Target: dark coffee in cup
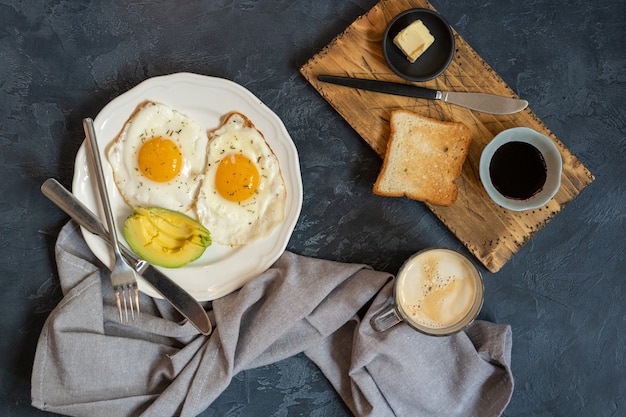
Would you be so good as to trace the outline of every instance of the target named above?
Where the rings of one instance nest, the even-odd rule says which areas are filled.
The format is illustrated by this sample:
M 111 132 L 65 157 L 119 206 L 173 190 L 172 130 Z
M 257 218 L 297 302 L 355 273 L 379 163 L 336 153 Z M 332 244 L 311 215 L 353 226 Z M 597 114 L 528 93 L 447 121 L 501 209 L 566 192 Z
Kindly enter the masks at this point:
M 552 139 L 532 129 L 524 127 L 514 127 L 503 131 L 496 135 L 482 151 L 479 166 L 480 181 L 491 200 L 506 209 L 514 211 L 537 209 L 547 204 L 559 190 L 561 182 L 562 160 L 559 149 Z
M 489 166 L 489 173 L 493 186 L 504 196 L 511 199 L 520 200 L 527 200 L 541 191 L 546 181 L 547 175 L 546 163 L 542 154 L 536 147 L 529 143 L 518 141 L 511 141 L 500 146 L 494 153 Z

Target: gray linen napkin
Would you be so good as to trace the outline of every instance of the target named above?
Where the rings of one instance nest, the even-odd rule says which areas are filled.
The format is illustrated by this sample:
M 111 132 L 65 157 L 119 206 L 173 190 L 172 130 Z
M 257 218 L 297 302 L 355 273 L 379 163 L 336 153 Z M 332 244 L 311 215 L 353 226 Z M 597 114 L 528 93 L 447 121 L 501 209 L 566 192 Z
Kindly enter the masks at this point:
M 375 333 L 369 325 L 369 318 L 386 303 L 391 293 L 391 276 L 364 266 L 309 258 L 285 252 L 273 267 L 234 293 L 213 302 L 213 314 L 217 327 L 209 337 L 202 336 L 191 324 L 177 321 L 181 317 L 166 302 L 142 296 L 142 318 L 127 325 L 119 325 L 106 269 L 102 268 L 88 248 L 74 223 L 70 222 L 61 230 L 56 247 L 57 266 L 64 297 L 47 319 L 38 342 L 32 377 L 32 404 L 39 409 L 75 416 L 195 416 L 207 408 L 226 388 L 238 372 L 272 363 L 303 351 L 319 367 L 356 416 L 499 416 L 508 403 L 513 389 L 513 380 L 510 368 L 511 333 L 509 326 L 477 321 L 466 331 L 450 337 L 436 338 L 422 335 L 401 323 L 385 333 Z M 362 319 L 357 313 L 371 302 L 367 312 Z

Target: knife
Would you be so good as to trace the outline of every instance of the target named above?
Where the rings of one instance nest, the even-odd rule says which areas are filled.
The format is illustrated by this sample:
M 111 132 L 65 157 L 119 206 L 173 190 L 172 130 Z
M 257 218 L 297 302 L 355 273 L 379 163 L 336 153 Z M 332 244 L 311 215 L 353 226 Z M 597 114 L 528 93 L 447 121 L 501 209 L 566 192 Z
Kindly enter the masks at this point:
M 134 269 L 138 273 L 160 294 L 198 329 L 204 336 L 212 333 L 212 324 L 204 308 L 186 291 L 168 277 L 146 261 L 139 258 L 125 246 L 120 244 L 121 253 Z M 73 219 L 90 232 L 99 236 L 108 243 L 108 233 L 102 222 L 81 202 L 55 179 L 49 178 L 42 184 L 41 189 L 46 196 Z
M 365 90 L 410 97 L 437 100 L 490 114 L 512 114 L 520 111 L 526 108 L 529 103 L 525 100 L 517 99 L 482 93 L 460 92 L 450 92 L 435 90 L 408 84 L 403 84 L 376 80 L 326 75 L 317 75 L 319 81 Z

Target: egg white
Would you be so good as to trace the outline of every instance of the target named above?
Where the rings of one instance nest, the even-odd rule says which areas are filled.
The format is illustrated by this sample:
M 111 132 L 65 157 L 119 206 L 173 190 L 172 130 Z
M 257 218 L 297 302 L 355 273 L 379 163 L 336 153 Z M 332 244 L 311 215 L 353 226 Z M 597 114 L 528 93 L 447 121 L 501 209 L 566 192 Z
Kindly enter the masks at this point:
M 206 149 L 208 138 L 205 130 L 190 118 L 164 104 L 147 101 L 140 104 L 125 124 L 120 133 L 109 148 L 107 154 L 119 192 L 131 207 L 159 207 L 182 212 L 189 212 L 193 207 L 206 165 Z M 182 155 L 182 167 L 177 176 L 168 182 L 156 182 L 144 176 L 139 168 L 138 153 L 143 142 L 154 137 L 162 137 L 172 140 L 178 147 Z
M 207 165 L 203 182 L 199 190 L 196 206 L 197 219 L 210 231 L 213 242 L 232 246 L 245 245 L 267 235 L 283 221 L 286 199 L 286 191 L 278 160 L 263 136 L 245 116 L 239 113 L 231 113 L 226 116 L 222 125 L 210 133 L 207 156 Z M 215 183 L 215 176 L 221 159 L 233 153 L 239 153 L 255 163 L 260 174 L 258 188 L 253 196 L 241 202 L 230 201 L 220 196 Z

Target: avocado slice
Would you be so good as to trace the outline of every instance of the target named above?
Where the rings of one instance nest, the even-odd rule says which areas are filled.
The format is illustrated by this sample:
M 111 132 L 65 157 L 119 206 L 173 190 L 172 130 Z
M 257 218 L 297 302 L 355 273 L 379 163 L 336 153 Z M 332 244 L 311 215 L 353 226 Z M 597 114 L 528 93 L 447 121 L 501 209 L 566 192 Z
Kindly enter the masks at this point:
M 211 243 L 210 232 L 197 221 L 182 213 L 158 207 L 149 208 L 135 207 L 132 215 L 125 220 L 123 233 L 132 250 L 140 257 L 153 264 L 169 268 L 177 268 L 187 264 L 199 258 Z

